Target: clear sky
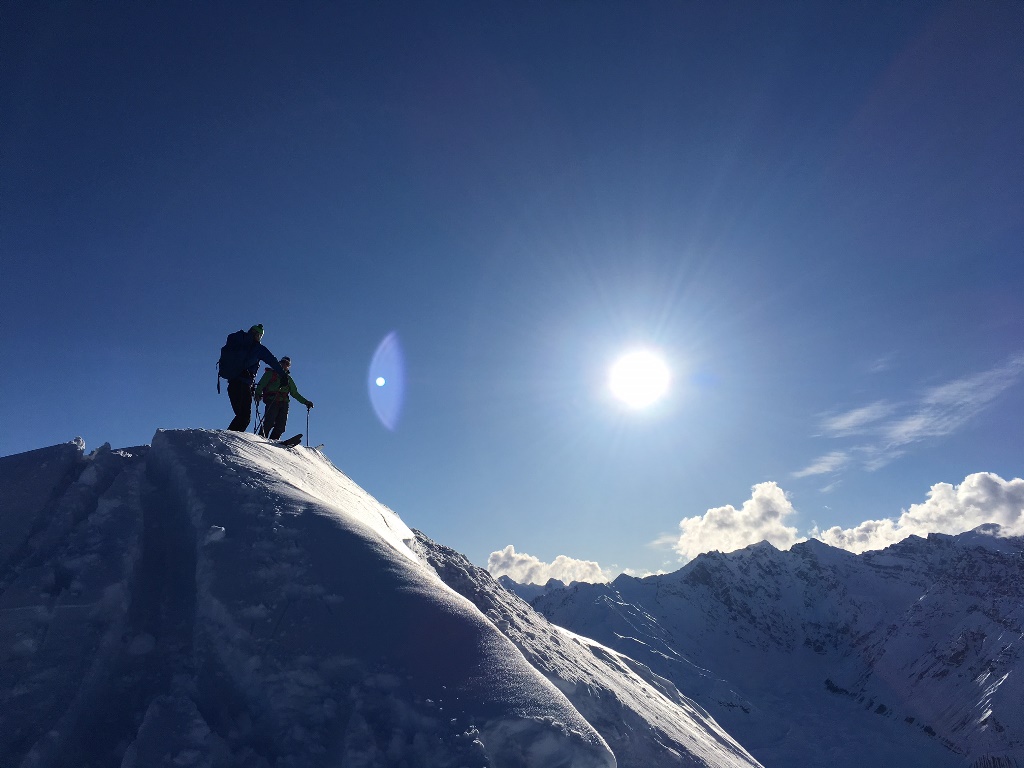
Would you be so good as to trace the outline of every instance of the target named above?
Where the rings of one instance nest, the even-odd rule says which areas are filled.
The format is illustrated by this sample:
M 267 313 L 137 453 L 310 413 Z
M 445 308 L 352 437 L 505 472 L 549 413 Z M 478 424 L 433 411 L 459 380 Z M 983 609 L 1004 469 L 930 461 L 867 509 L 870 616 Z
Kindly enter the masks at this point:
M 951 504 L 920 519 L 975 517 L 1011 497 L 1021 470 L 1024 397 L 1024 7 L 1020 2 L 566 2 L 547 3 L 4 3 L 0 8 L 0 305 L 8 385 L 0 410 L 0 456 L 85 437 L 88 447 L 148 444 L 157 428 L 224 428 L 232 417 L 226 394 L 216 394 L 214 364 L 227 333 L 259 322 L 272 353 L 291 356 L 298 389 L 316 404 L 307 430 L 335 464 L 414 527 L 485 565 L 492 552 L 614 573 L 673 570 L 702 548 L 740 546 L 765 537 L 779 544 L 834 527 L 831 542 L 869 541 L 865 520 L 895 520 L 944 494 Z M 630 409 L 611 396 L 607 372 L 618 356 L 637 347 L 656 350 L 672 371 L 668 393 L 648 408 Z M 287 434 L 307 429 L 301 407 L 294 409 Z

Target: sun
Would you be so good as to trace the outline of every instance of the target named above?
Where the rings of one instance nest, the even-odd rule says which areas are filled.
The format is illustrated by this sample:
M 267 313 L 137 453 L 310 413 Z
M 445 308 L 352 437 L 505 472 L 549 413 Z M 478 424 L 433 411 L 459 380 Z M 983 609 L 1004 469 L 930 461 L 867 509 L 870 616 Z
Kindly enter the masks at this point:
M 613 364 L 609 372 L 609 386 L 613 394 L 630 408 L 641 409 L 651 405 L 659 400 L 667 393 L 671 378 L 671 371 L 662 356 L 650 350 L 637 350 L 624 355 Z

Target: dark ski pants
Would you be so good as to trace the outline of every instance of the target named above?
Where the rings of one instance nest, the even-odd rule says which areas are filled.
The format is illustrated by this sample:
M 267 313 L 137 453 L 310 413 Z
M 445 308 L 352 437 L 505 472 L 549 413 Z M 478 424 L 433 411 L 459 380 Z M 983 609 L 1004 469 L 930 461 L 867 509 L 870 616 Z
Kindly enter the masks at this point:
M 266 404 L 265 415 L 260 432 L 264 437 L 268 437 L 273 440 L 278 440 L 285 431 L 287 422 L 289 407 L 289 399 L 285 399 L 281 401 L 272 401 Z
M 253 399 L 251 389 L 251 381 L 243 377 L 229 381 L 227 390 L 233 411 L 235 416 L 227 429 L 235 431 L 247 431 L 251 419 Z

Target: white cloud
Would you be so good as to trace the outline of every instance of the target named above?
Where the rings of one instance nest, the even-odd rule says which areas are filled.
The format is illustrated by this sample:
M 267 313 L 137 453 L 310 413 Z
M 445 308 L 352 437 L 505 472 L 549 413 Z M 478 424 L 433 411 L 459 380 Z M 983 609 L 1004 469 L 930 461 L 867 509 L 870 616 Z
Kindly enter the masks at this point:
M 858 437 L 858 443 L 823 456 L 804 469 L 794 473 L 795 478 L 834 472 L 842 468 L 838 457 L 845 455 L 853 464 L 853 457 L 860 457 L 859 464 L 869 471 L 880 469 L 906 454 L 912 445 L 925 440 L 946 437 L 960 430 L 987 408 L 1006 390 L 1019 383 L 1024 375 L 1024 354 L 1015 354 L 1000 365 L 988 370 L 955 379 L 925 391 L 915 400 L 901 404 L 879 401 L 822 419 L 821 426 L 826 435 L 833 438 Z
M 871 363 L 868 367 L 869 373 L 881 373 L 890 369 L 895 358 L 895 354 L 890 354 L 879 358 Z
M 674 548 L 686 561 L 704 552 L 715 550 L 729 552 L 766 540 L 779 549 L 787 549 L 802 539 L 798 536 L 797 529 L 783 524 L 784 519 L 796 513 L 782 489 L 774 482 L 765 482 L 753 486 L 751 498 L 738 509 L 731 505 L 710 509 L 702 516 L 684 519 L 679 524 L 681 533 Z
M 878 401 L 868 405 L 853 409 L 846 412 L 823 419 L 822 428 L 831 436 L 840 436 L 859 433 L 867 426 L 884 418 L 893 412 L 895 406 L 884 401 Z
M 597 562 L 580 560 L 562 555 L 557 556 L 552 563 L 546 563 L 532 555 L 516 552 L 513 545 L 509 545 L 500 551 L 492 552 L 489 557 L 487 569 L 495 578 L 504 575 L 521 584 L 546 584 L 549 579 L 554 578 L 569 584 L 574 581 L 597 583 L 605 582 L 609 580 Z
M 820 457 L 805 469 L 792 473 L 794 477 L 800 478 L 808 476 L 833 473 L 846 465 L 849 461 L 849 457 L 847 453 L 843 451 L 836 451 Z
M 883 434 L 890 446 L 901 446 L 927 438 L 945 436 L 958 430 L 983 410 L 1004 391 L 1018 382 L 1024 372 L 1024 355 L 1016 355 L 997 368 L 948 382 L 927 391 L 913 412 L 887 426 Z
M 828 544 L 858 553 L 883 548 L 913 535 L 925 537 L 929 533 L 956 534 L 971 530 L 985 523 L 997 523 L 1002 526 L 1004 535 L 1024 535 L 1024 479 L 1004 480 L 996 474 L 984 472 L 970 475 L 958 486 L 944 483 L 933 485 L 925 502 L 913 505 L 902 513 L 898 520 L 886 519 L 866 521 L 853 528 L 843 529 L 837 526 L 824 531 L 814 530 L 811 535 Z
M 647 546 L 648 546 L 654 549 L 674 549 L 678 539 L 678 534 L 674 533 L 663 533 L 658 535 L 655 539 L 649 542 Z
M 857 449 L 858 454 L 862 457 L 863 467 L 867 471 L 872 472 L 876 471 L 886 466 L 907 453 L 906 449 L 895 448 L 891 446 L 877 445 L 865 445 Z

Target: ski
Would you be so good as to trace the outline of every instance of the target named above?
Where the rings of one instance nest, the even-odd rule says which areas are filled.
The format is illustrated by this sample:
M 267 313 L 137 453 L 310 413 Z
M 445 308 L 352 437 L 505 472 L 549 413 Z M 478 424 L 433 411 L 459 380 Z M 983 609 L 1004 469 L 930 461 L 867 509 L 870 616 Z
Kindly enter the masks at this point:
M 292 448 L 300 445 L 303 435 L 301 433 L 284 440 L 278 440 L 275 444 L 282 447 Z

